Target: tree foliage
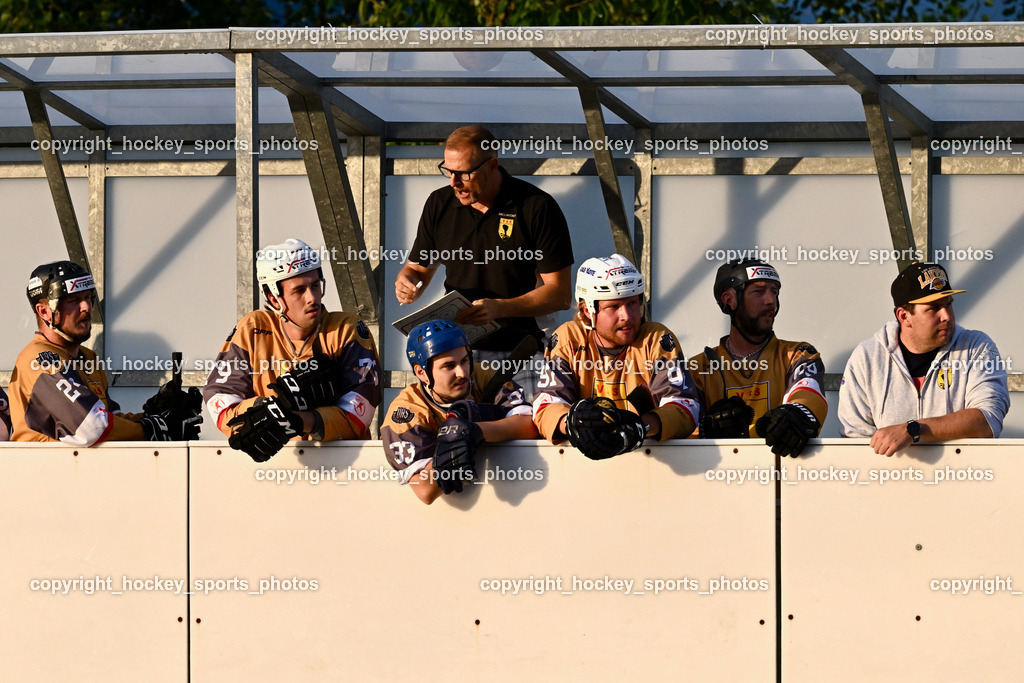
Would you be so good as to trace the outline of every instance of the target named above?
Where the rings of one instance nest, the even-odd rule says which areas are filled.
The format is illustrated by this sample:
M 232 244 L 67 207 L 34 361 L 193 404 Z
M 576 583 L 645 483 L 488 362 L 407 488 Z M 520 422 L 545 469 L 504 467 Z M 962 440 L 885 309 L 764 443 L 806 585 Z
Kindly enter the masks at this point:
M 996 6 L 993 0 L 797 0 L 603 0 L 237 0 L 154 0 L 144 3 L 114 0 L 0 0 L 0 33 L 94 31 L 109 30 L 222 28 L 232 26 L 637 26 L 704 24 L 809 23 L 964 21 L 1024 18 L 1024 0 L 1008 0 Z

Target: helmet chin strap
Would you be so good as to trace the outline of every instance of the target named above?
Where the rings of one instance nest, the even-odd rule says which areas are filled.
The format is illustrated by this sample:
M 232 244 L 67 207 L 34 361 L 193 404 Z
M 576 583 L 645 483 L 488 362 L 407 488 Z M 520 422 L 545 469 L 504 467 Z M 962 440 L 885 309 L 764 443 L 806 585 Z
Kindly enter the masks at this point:
M 593 308 L 584 301 L 584 309 L 588 314 L 586 317 L 581 314 L 578 316 L 581 324 L 586 331 L 594 331 L 597 312 L 600 303 L 596 299 L 593 303 Z M 646 320 L 647 302 L 641 297 L 641 311 L 640 322 L 641 326 Z
M 320 321 L 323 310 L 322 304 L 317 317 L 311 325 L 307 327 L 299 325 L 290 319 L 284 312 L 284 307 L 282 301 L 282 294 L 280 290 L 280 283 L 278 283 L 278 295 L 272 295 L 281 307 L 275 306 L 268 297 L 267 302 L 274 313 L 285 323 L 289 324 L 302 331 L 308 331 L 316 328 Z M 265 284 L 265 293 L 270 294 L 269 289 Z M 322 278 L 320 281 L 321 289 L 324 285 L 324 281 Z
M 73 339 L 58 326 L 55 321 L 57 314 L 56 308 L 59 301 L 48 300 L 48 304 L 51 312 L 51 319 L 48 321 L 44 321 L 53 332 L 70 343 L 75 344 L 80 343 Z
M 449 406 L 456 401 L 466 399 L 471 400 L 473 384 L 473 380 L 471 377 L 468 381 L 469 388 L 464 399 L 455 399 L 451 401 L 442 401 L 440 396 L 434 389 L 434 383 L 432 375 L 428 375 L 430 382 L 427 387 L 428 391 L 435 402 L 442 406 L 448 407 Z
M 278 307 L 268 300 L 268 303 L 272 311 L 280 318 L 282 322 L 290 325 L 304 332 L 314 329 L 318 324 L 320 320 L 320 313 L 311 325 L 306 327 L 299 325 L 290 319 L 284 312 L 284 306 Z M 280 303 L 280 295 L 274 298 Z
M 435 381 L 433 376 L 432 367 L 434 356 L 427 360 L 428 368 L 421 367 L 427 376 L 428 380 L 426 387 L 428 391 L 437 403 L 444 406 L 449 406 L 451 402 L 446 403 L 440 400 L 440 396 L 434 390 Z M 469 349 L 470 369 L 470 374 L 468 378 L 469 389 L 466 395 L 467 399 L 471 398 L 473 385 L 474 384 L 473 373 L 474 368 L 471 348 Z

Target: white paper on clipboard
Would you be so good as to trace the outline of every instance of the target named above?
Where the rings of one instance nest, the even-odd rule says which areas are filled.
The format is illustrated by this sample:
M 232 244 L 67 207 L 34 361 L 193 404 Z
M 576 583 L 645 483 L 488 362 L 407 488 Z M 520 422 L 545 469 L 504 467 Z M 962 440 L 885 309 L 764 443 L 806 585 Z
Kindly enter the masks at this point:
M 457 291 L 452 291 L 434 302 L 429 304 L 417 311 L 394 322 L 393 326 L 403 334 L 407 336 L 414 327 L 429 321 L 437 319 L 444 319 L 454 322 L 458 313 L 472 306 L 471 302 Z M 502 327 L 497 323 L 493 321 L 480 325 L 459 325 L 464 330 L 471 345 Z

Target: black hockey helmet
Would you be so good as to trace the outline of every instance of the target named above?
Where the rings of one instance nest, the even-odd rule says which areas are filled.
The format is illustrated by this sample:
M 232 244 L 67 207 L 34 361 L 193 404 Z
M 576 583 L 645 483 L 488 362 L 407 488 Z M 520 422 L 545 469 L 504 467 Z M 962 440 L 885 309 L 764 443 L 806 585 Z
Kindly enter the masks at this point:
M 755 280 L 771 280 L 777 282 L 781 288 L 781 281 L 775 268 L 763 261 L 751 258 L 730 260 L 718 269 L 714 286 L 714 295 L 716 303 L 726 315 L 734 314 L 722 302 L 722 295 L 730 288 L 735 289 L 738 301 L 742 299 L 743 290 L 748 283 Z
M 44 299 L 48 301 L 51 310 L 55 310 L 60 299 L 67 295 L 82 291 L 95 290 L 95 284 L 92 275 L 84 268 L 78 264 L 66 260 L 44 264 L 37 267 L 31 273 L 26 292 L 30 305 L 34 308 L 36 303 Z

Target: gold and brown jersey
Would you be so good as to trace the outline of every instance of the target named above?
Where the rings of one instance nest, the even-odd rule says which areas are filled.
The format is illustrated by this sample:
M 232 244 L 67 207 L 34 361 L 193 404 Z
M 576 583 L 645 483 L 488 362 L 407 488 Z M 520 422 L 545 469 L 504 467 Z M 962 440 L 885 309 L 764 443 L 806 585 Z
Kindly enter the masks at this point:
M 821 426 L 824 422 L 828 409 L 823 389 L 824 366 L 818 351 L 806 342 L 783 341 L 773 337 L 756 358 L 734 358 L 725 348 L 725 337 L 715 349 L 706 351 L 695 358 L 696 370 L 693 377 L 704 396 L 705 403 L 708 407 L 724 397 L 739 396 L 754 409 L 755 418 L 750 428 L 750 436 L 755 439 L 755 422 L 768 411 L 786 402 L 800 403 L 812 411 Z
M 141 440 L 145 438 L 142 426 L 135 421 L 136 415 L 120 415 L 120 406 L 108 395 L 108 383 L 104 365 L 90 349 L 80 348 L 73 358 L 67 350 L 48 341 L 42 334 L 37 332 L 32 340 L 18 356 L 9 386 L 13 441 L 32 442 L 58 441 L 74 446 L 89 447 L 107 440 Z
M 376 348 L 368 327 L 355 314 L 323 311 L 317 327 L 305 341 L 291 342 L 278 315 L 262 310 L 246 314 L 231 333 L 216 360 L 203 392 L 204 402 L 218 429 L 230 436 L 229 421 L 252 406 L 258 397 L 270 397 L 276 395 L 269 386 L 300 362 L 313 359 L 314 352 L 324 354 L 338 363 L 345 373 L 346 386 L 336 404 L 315 409 L 323 422 L 322 440 L 369 438 L 369 424 L 381 399 L 380 373 Z
M 662 422 L 661 439 L 686 438 L 699 423 L 701 412 L 700 399 L 675 336 L 666 326 L 648 321 L 641 325 L 633 342 L 620 348 L 606 349 L 595 343 L 595 332 L 588 330 L 576 319 L 559 326 L 549 341 L 534 403 L 534 421 L 543 437 L 554 443 L 558 424 L 573 403 L 581 399 L 604 397 L 613 400 L 618 408 L 642 414 L 653 410 Z
M 438 402 L 419 381 L 404 388 L 391 404 L 381 429 L 381 437 L 386 457 L 391 466 L 401 473 L 401 482 L 406 483 L 432 460 L 436 444 L 437 433 L 448 414 L 448 405 Z M 482 421 L 491 421 L 517 415 L 532 415 L 532 407 L 524 401 L 523 390 L 514 382 L 510 381 L 501 386 L 492 404 L 481 404 Z M 473 374 L 473 385 L 469 398 L 480 403 L 482 389 L 489 374 L 476 367 Z

